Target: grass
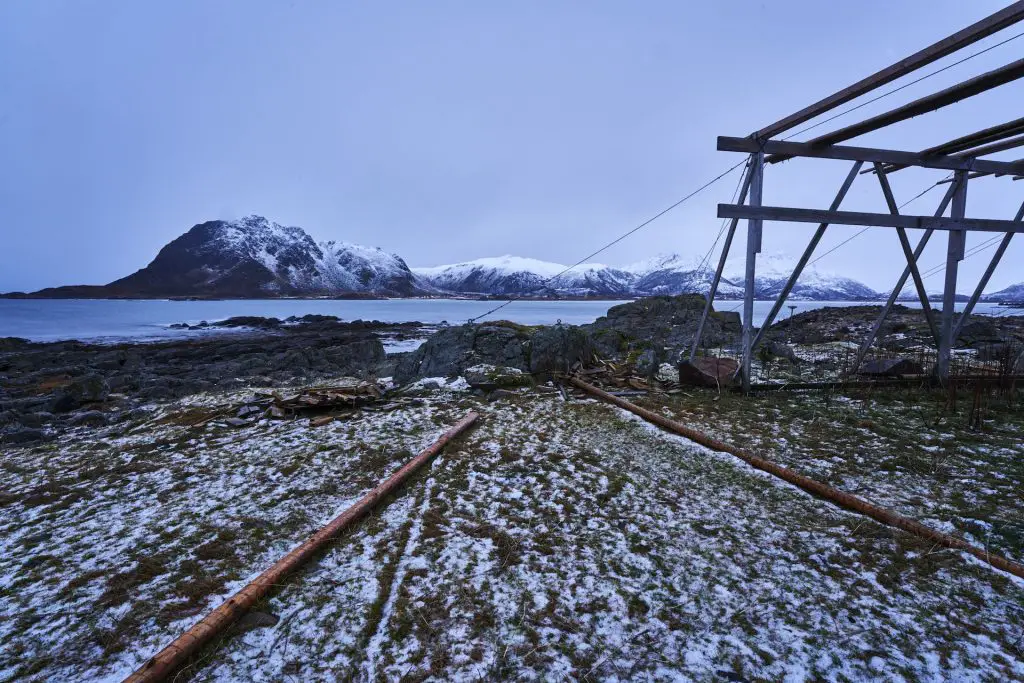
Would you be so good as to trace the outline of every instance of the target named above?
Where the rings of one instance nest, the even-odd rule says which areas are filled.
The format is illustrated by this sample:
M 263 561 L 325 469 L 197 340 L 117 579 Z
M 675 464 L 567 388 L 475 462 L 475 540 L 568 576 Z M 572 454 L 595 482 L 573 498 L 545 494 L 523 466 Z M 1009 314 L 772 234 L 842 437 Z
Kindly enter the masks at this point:
M 643 679 L 665 674 L 701 679 L 725 670 L 749 680 L 778 680 L 801 670 L 821 679 L 894 678 L 929 681 L 932 657 L 950 677 L 1020 678 L 1024 587 L 989 569 L 773 482 L 727 456 L 714 454 L 648 427 L 606 405 L 530 394 L 487 405 L 471 397 L 438 395 L 417 406 L 311 429 L 300 423 L 262 424 L 240 432 L 157 423 L 129 437 L 104 436 L 112 448 L 89 452 L 80 440 L 18 451 L 15 464 L 0 471 L 0 485 L 13 496 L 0 523 L 0 570 L 18 583 L 0 585 L 1 672 L 12 665 L 26 680 L 122 675 L 394 470 L 473 406 L 486 416 L 395 496 L 263 600 L 258 609 L 280 616 L 277 626 L 233 634 L 204 649 L 184 678 L 221 679 L 354 678 L 371 669 L 383 679 Z M 968 430 L 965 412 L 942 413 L 939 396 L 911 397 L 900 392 L 833 396 L 766 395 L 750 399 L 695 393 L 645 401 L 648 407 L 830 483 L 935 524 L 947 524 L 1010 554 L 1021 549 L 1020 534 L 997 520 L 1019 518 L 1021 415 L 993 396 L 982 432 Z M 39 506 L 23 502 L 53 485 L 60 496 Z M 86 494 L 67 507 L 60 502 L 76 493 Z M 185 410 L 206 410 L 200 398 Z

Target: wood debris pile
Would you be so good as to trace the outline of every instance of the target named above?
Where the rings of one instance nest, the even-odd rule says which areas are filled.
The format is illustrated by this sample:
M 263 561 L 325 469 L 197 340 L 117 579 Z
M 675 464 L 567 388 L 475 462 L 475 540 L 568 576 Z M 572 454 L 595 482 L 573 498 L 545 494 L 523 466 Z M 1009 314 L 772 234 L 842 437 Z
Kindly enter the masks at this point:
M 637 374 L 635 366 L 629 363 L 617 363 L 602 359 L 594 358 L 595 366 L 583 369 L 578 363 L 570 374 L 589 383 L 602 387 L 616 395 L 626 395 L 651 392 L 674 394 L 681 393 L 679 382 L 667 378 L 647 377 Z
M 253 397 L 240 406 L 234 404 L 190 425 L 196 428 L 216 421 L 233 427 L 250 425 L 261 419 L 295 419 L 301 417 L 310 417 L 310 426 L 322 426 L 337 419 L 350 417 L 361 411 L 385 411 L 422 403 L 417 399 L 395 396 L 387 396 L 376 383 L 354 379 L 337 384 L 303 388 L 293 393 L 271 392 L 255 392 Z

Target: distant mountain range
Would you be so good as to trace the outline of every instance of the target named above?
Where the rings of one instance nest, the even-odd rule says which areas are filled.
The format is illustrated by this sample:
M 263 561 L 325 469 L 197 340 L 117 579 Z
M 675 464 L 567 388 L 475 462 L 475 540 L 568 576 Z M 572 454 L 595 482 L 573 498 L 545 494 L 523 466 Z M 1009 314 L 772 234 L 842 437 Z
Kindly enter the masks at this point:
M 708 292 L 713 273 L 710 267 L 673 253 L 619 268 L 596 263 L 568 267 L 560 264 L 513 256 L 485 258 L 456 264 L 410 269 L 402 258 L 375 248 L 340 242 L 317 242 L 299 227 L 286 227 L 254 215 L 235 221 L 211 221 L 197 225 L 162 248 L 151 263 L 135 273 L 103 286 L 78 285 L 50 288 L 31 293 L 9 293 L 5 297 L 59 298 L 231 298 L 345 296 L 442 296 L 446 294 L 489 296 L 568 297 L 619 297 Z M 789 298 L 796 300 L 877 300 L 885 296 L 850 278 L 817 270 L 813 266 L 805 269 Z M 781 254 L 759 256 L 754 295 L 759 299 L 774 299 L 784 286 L 795 261 Z M 743 293 L 743 257 L 728 261 L 718 291 L 721 298 L 740 298 Z M 1024 299 L 1024 282 L 983 298 L 996 301 Z

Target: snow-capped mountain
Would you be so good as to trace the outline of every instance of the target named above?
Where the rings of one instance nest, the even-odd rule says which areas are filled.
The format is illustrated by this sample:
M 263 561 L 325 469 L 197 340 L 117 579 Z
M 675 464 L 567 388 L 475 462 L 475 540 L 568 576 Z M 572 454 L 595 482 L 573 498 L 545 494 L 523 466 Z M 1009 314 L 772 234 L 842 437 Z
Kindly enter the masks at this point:
M 714 274 L 714 266 L 683 257 L 677 254 L 663 254 L 639 263 L 632 264 L 627 269 L 639 276 L 634 288 L 639 292 L 652 295 L 691 293 L 705 293 L 709 291 Z M 743 292 L 742 281 L 738 285 L 724 277 L 719 283 L 718 292 L 721 297 L 741 296 Z
M 636 277 L 633 273 L 599 264 L 583 264 L 571 268 L 561 264 L 507 255 L 499 257 L 484 258 L 461 263 L 424 268 L 414 268 L 413 272 L 424 282 L 438 289 L 458 293 L 543 296 L 555 294 L 566 295 L 631 295 Z
M 618 268 L 597 264 L 587 264 L 569 268 L 561 264 L 510 256 L 487 258 L 451 265 L 413 269 L 414 273 L 427 283 L 441 290 L 460 293 L 545 296 L 553 295 L 635 296 L 708 292 L 714 273 L 714 264 L 703 263 L 675 254 L 663 254 L 647 260 Z M 878 294 L 860 282 L 810 267 L 805 269 L 789 297 L 794 299 L 843 300 L 862 300 L 878 298 Z M 759 256 L 755 289 L 756 297 L 763 299 L 775 297 L 782 289 L 795 262 L 782 254 Z M 728 261 L 718 291 L 721 298 L 737 298 L 743 295 L 744 269 L 743 260 Z
M 996 302 L 1010 302 L 1014 303 L 1024 301 L 1024 281 L 1010 286 L 996 292 L 990 294 L 986 294 L 981 297 L 982 300 Z
M 675 254 L 661 254 L 645 261 L 620 267 L 591 263 L 570 267 L 557 263 L 508 255 L 439 266 L 410 269 L 402 258 L 373 247 L 332 241 L 318 243 L 300 227 L 286 227 L 256 215 L 233 221 L 216 220 L 198 224 L 162 248 L 150 264 L 131 275 L 102 286 L 77 286 L 52 288 L 28 295 L 14 293 L 10 296 L 128 298 L 183 297 L 235 297 L 371 295 L 408 296 L 444 293 L 510 296 L 576 296 L 621 297 L 708 292 L 716 265 Z M 882 296 L 858 281 L 811 267 L 806 268 L 789 298 L 811 300 L 875 300 Z M 796 261 L 782 254 L 759 256 L 754 294 L 760 299 L 774 298 L 782 289 Z M 720 298 L 740 298 L 744 292 L 743 256 L 728 261 L 717 293 Z M 1024 296 L 1024 283 L 985 297 L 996 300 L 1018 300 Z
M 198 296 L 209 297 L 243 297 L 329 295 L 356 293 L 399 295 L 414 295 L 424 293 L 402 258 L 379 249 L 341 242 L 316 243 L 302 228 L 282 226 L 259 216 L 250 216 L 236 221 L 211 221 L 198 224 L 163 247 L 151 263 L 133 274 L 101 287 L 68 287 L 37 292 L 41 296 L 156 297 Z
M 819 271 L 814 265 L 808 264 L 803 270 L 788 298 L 792 300 L 815 300 L 848 301 L 871 300 L 880 298 L 880 294 L 863 283 L 844 276 L 824 271 Z M 756 262 L 755 296 L 760 299 L 776 298 L 785 285 L 798 260 L 782 253 L 759 255 Z M 723 277 L 742 291 L 745 275 L 745 256 L 727 260 Z

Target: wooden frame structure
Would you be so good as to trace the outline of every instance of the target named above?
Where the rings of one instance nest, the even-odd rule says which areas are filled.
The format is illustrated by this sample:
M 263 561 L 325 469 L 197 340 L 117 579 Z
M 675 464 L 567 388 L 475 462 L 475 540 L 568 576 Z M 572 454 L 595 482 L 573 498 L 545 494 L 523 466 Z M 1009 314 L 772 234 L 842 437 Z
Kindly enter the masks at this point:
M 739 221 L 747 220 L 747 234 L 741 371 L 744 391 L 750 390 L 752 354 L 777 316 L 829 225 L 838 224 L 892 228 L 896 231 L 907 265 L 858 354 L 855 368 L 859 368 L 908 278 L 912 278 L 938 351 L 937 376 L 943 381 L 949 377 L 951 348 L 1015 233 L 1024 233 L 1024 203 L 1012 221 L 966 217 L 967 180 L 983 176 L 1024 176 L 1024 160 L 999 161 L 980 158 L 1024 145 L 1024 117 L 968 134 L 919 152 L 858 147 L 838 144 L 876 130 L 935 110 L 1024 77 L 1024 59 L 1020 59 L 904 105 L 805 142 L 773 139 L 782 133 L 1019 22 L 1024 21 L 1024 0 L 1019 0 L 984 19 L 864 79 L 746 137 L 718 137 L 717 150 L 750 154 L 737 204 L 718 204 L 718 217 L 731 220 L 704 311 L 689 355 L 695 357 Z M 763 166 L 799 157 L 853 161 L 849 174 L 827 210 L 763 205 Z M 754 281 L 765 221 L 810 222 L 819 225 L 759 331 L 753 325 Z M 901 215 L 889 184 L 888 175 L 908 167 L 953 171 L 952 181 L 934 215 Z M 1002 232 L 1003 238 L 958 322 L 954 325 L 954 306 L 959 262 L 964 258 L 967 232 Z M 916 261 L 936 230 L 947 232 L 947 253 L 940 323 L 936 324 Z M 874 173 L 888 207 L 888 213 L 840 212 L 839 207 L 858 174 Z M 912 249 L 906 230 L 921 229 L 926 232 Z

